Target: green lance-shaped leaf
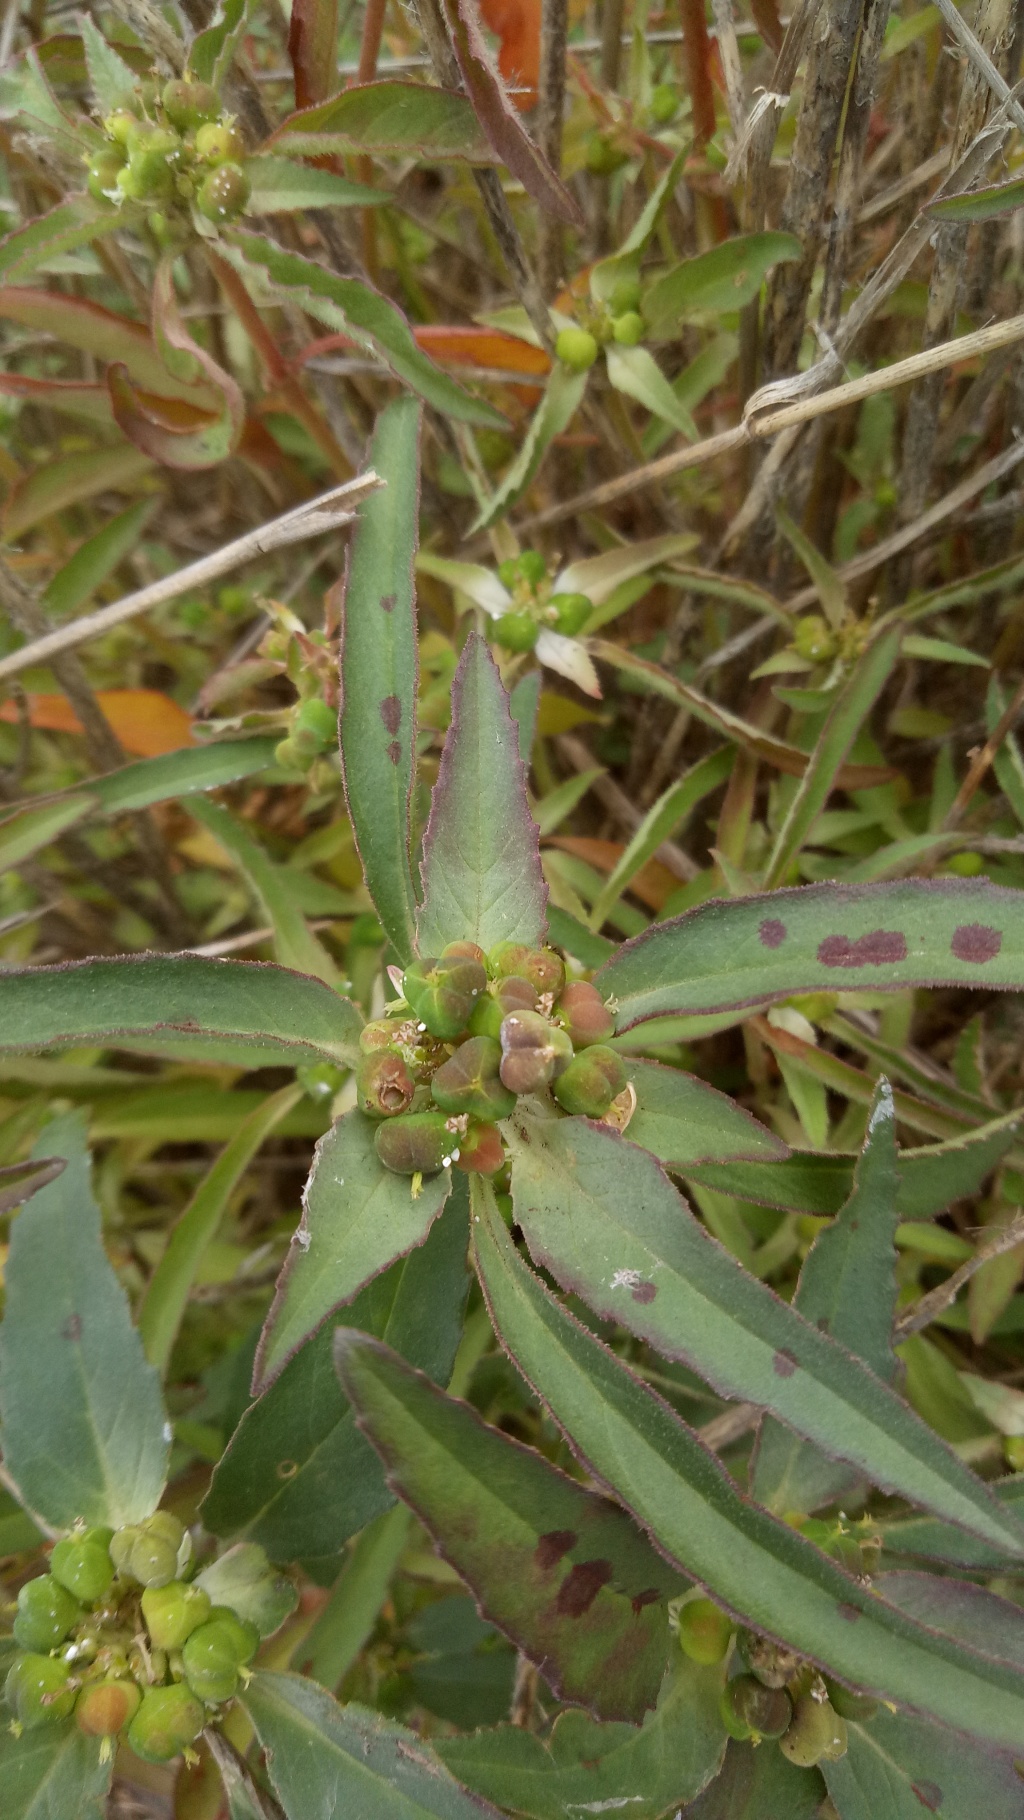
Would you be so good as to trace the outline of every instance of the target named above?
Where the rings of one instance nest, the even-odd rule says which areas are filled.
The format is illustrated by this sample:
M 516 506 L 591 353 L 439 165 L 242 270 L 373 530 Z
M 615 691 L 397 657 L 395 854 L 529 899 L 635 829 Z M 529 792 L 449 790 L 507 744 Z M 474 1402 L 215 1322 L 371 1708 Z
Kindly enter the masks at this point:
M 96 27 L 88 14 L 82 12 L 76 15 L 76 24 L 84 45 L 85 57 L 95 108 L 101 116 L 122 110 L 133 111 L 138 99 L 138 80 L 135 74 L 122 59 Z
M 720 1463 L 667 1405 L 557 1302 L 518 1256 L 487 1186 L 474 1184 L 473 1239 L 478 1271 L 499 1337 L 522 1374 L 545 1403 L 588 1470 L 626 1506 L 672 1560 L 704 1585 L 727 1609 L 762 1633 L 784 1642 L 849 1685 L 874 1692 L 1006 1748 L 1018 1749 L 1024 1717 L 1024 1678 L 1017 1671 L 919 1623 L 886 1602 L 793 1530 L 744 1496 Z
M 652 1061 L 630 1060 L 626 1065 L 638 1102 L 628 1127 L 629 1141 L 649 1151 L 672 1170 L 683 1170 L 695 1164 L 726 1159 L 746 1159 L 770 1176 L 775 1162 L 789 1155 L 787 1145 L 727 1096 L 694 1075 Z
M 203 1509 L 204 1524 L 216 1535 L 259 1541 L 275 1561 L 333 1558 L 348 1539 L 394 1503 L 377 1456 L 359 1431 L 334 1369 L 332 1352 L 333 1326 L 328 1322 L 285 1368 L 273 1385 L 246 1411 L 216 1469 Z M 441 1384 L 448 1381 L 460 1339 L 467 1282 L 465 1251 L 468 1220 L 468 1179 L 461 1175 L 424 1244 L 370 1283 L 345 1310 L 345 1323 L 375 1335 Z
M 352 1300 L 363 1287 L 397 1259 L 423 1243 L 451 1188 L 451 1167 L 425 1179 L 415 1194 L 410 1178 L 384 1168 L 374 1148 L 375 1125 L 355 1108 L 340 1118 L 319 1143 L 304 1192 L 302 1218 L 292 1240 L 256 1356 L 254 1388 L 265 1388 L 328 1314 Z
M 587 385 L 587 372 L 575 373 L 557 362 L 547 380 L 544 393 L 520 445 L 519 451 L 496 490 L 478 516 L 471 529 L 473 533 L 486 529 L 507 515 L 532 483 L 553 440 L 567 428 L 582 401 Z
M 92 1197 L 83 1122 L 78 1115 L 67 1115 L 46 1127 L 39 1140 L 38 1157 L 65 1156 L 68 1168 L 35 1196 L 13 1223 L 6 1273 L 6 1308 L 0 1335 L 0 1410 L 5 1468 L 27 1508 L 53 1530 L 69 1529 L 79 1517 L 91 1524 L 125 1525 L 148 1517 L 158 1504 L 165 1480 L 169 1437 L 157 1374 L 147 1363 L 122 1290 L 102 1247 L 100 1210 Z
M 657 1016 L 718 1012 L 764 1005 L 796 993 L 824 990 L 890 990 L 923 985 L 975 985 L 987 990 L 1024 990 L 1024 894 L 980 879 L 946 879 L 857 886 L 815 885 L 728 901 L 712 900 L 678 918 L 654 926 L 626 944 L 602 969 L 597 982 L 604 997 L 617 1000 L 619 1031 Z
M 944 198 L 926 206 L 927 213 L 940 219 L 971 223 L 1000 217 L 1024 208 L 1024 180 L 1017 176 L 1008 181 L 972 191 L 968 194 Z
M 95 797 L 77 790 L 53 800 L 17 810 L 0 822 L 0 872 L 19 866 L 96 808 Z
M 799 1315 L 740 1265 L 696 1220 L 654 1159 L 606 1129 L 583 1120 L 533 1119 L 521 1114 L 508 1122 L 515 1214 L 534 1259 L 604 1318 L 619 1322 L 668 1357 L 684 1360 L 722 1394 L 753 1401 L 778 1416 L 802 1436 L 860 1469 L 876 1484 L 893 1490 L 1019 1555 L 1024 1554 L 1024 1531 L 991 1496 L 985 1486 L 902 1400 L 855 1357 Z
M 342 600 L 340 735 L 346 798 L 366 883 L 382 923 L 404 966 L 415 952 L 416 897 L 410 858 L 410 804 L 415 775 L 418 668 L 414 568 L 418 537 L 420 409 L 413 399 L 398 399 L 377 419 L 368 462 L 387 484 L 366 501 L 349 544 Z
M 1019 1761 L 1012 1755 L 979 1745 L 955 1731 L 903 1713 L 890 1713 L 882 1707 L 870 1722 L 848 1722 L 848 1751 L 839 1762 L 820 1765 L 828 1791 L 842 1820 L 925 1820 L 928 1813 L 950 1820 L 1019 1820 L 1022 1799 Z
M 546 1740 L 510 1724 L 435 1742 L 437 1752 L 461 1781 L 502 1807 L 538 1820 L 567 1820 L 568 1816 L 623 1812 L 635 1820 L 661 1820 L 700 1792 L 719 1769 L 725 1736 L 718 1710 L 722 1681 L 721 1668 L 698 1667 L 680 1653 L 667 1674 L 656 1711 L 639 1728 L 623 1723 L 599 1723 L 578 1709 L 561 1712 Z
M 821 1820 L 824 1787 L 819 1772 L 795 1767 L 776 1748 L 730 1741 L 721 1773 L 686 1813 L 686 1820 Z
M 118 814 L 172 798 L 185 799 L 195 794 L 226 785 L 273 766 L 277 736 L 257 735 L 233 740 L 220 741 L 205 747 L 188 747 L 160 757 L 142 760 L 90 781 L 89 790 L 106 814 Z
M 112 1761 L 101 1761 L 101 1739 L 84 1737 L 72 1719 L 57 1725 L 34 1729 L 16 1738 L 6 1724 L 0 1727 L 0 1788 L 3 1794 L 3 1820 L 105 1820 L 107 1795 L 112 1773 Z
M 775 231 L 734 237 L 709 251 L 681 262 L 658 278 L 644 296 L 642 306 L 644 317 L 656 335 L 674 335 L 681 317 L 695 311 L 732 314 L 746 306 L 757 294 L 768 271 L 777 263 L 800 258 L 803 249 L 797 237 Z
M 639 1722 L 658 1697 L 669 1646 L 666 1600 L 684 1590 L 678 1579 L 617 1507 L 568 1478 L 535 1452 L 487 1426 L 468 1404 L 446 1396 L 382 1345 L 352 1330 L 339 1328 L 334 1339 L 338 1373 L 356 1411 L 360 1428 L 381 1455 L 390 1483 L 429 1530 L 440 1550 L 475 1593 L 483 1612 L 526 1653 L 561 1699 L 587 1706 L 599 1717 Z
M 83 542 L 50 580 L 41 598 L 48 617 L 57 620 L 68 618 L 87 602 L 93 594 L 139 544 L 143 531 L 157 504 L 156 498 L 139 500 L 108 519 L 97 532 Z
M 220 88 L 230 70 L 237 49 L 246 28 L 249 6 L 248 0 L 222 0 L 213 23 L 194 37 L 189 47 L 185 72 L 197 81 L 207 82 L 216 89 Z
M 321 941 L 310 927 L 294 894 L 295 878 L 288 868 L 274 862 L 246 825 L 221 804 L 202 797 L 189 803 L 189 812 L 235 862 L 259 898 L 272 926 L 275 953 L 282 965 L 324 981 L 329 986 L 337 986 L 340 977 L 337 967 Z
M 519 754 L 517 732 L 496 666 L 484 641 L 475 632 L 467 640 L 452 689 L 452 722 L 446 738 L 424 841 L 422 872 L 424 898 L 418 914 L 417 943 L 421 956 L 437 956 L 450 941 L 471 940 L 488 950 L 503 939 L 536 946 L 545 938 L 546 887 L 541 874 L 538 833 L 529 811 L 524 767 Z
M 218 961 L 183 955 L 92 961 L 0 974 L 0 1054 L 90 1043 L 173 1057 L 197 1056 L 252 1068 L 273 1061 L 296 1065 L 324 1059 L 355 1066 L 362 1021 L 354 1006 L 319 980 L 262 963 Z
M 1005 1564 L 1005 1558 L 990 1546 L 956 1528 L 930 1517 L 915 1514 L 883 1519 L 878 1525 L 888 1559 L 922 1559 L 973 1570 L 991 1569 L 995 1573 Z M 992 1482 L 993 1493 L 1015 1514 L 1024 1515 L 1024 1475 L 1015 1475 Z
M 141 212 L 131 208 L 124 210 L 104 209 L 85 194 L 73 196 L 40 216 L 31 219 L 0 240 L 0 277 L 6 284 L 14 285 L 29 277 L 50 259 L 84 245 L 113 231 L 135 225 Z
M 1024 757 L 1015 734 L 1011 729 L 994 752 L 993 767 L 998 783 L 1020 823 L 1024 826 Z M 992 675 L 986 697 L 986 729 L 989 736 L 993 734 L 1007 707 L 1007 703 L 997 677 Z
M 413 82 L 392 79 L 353 85 L 319 105 L 291 114 L 266 142 L 266 149 L 308 155 L 357 151 L 378 155 L 399 153 L 430 161 L 453 157 L 491 163 L 494 157 L 485 141 L 470 102 L 465 95 Z
M 247 161 L 246 173 L 251 185 L 248 207 L 251 213 L 263 215 L 320 207 L 379 206 L 391 200 L 387 192 L 339 176 L 332 171 L 307 165 L 297 160 L 271 155 L 261 155 Z
M 0 529 L 7 540 L 17 539 L 26 531 L 49 517 L 109 489 L 123 489 L 134 485 L 152 466 L 150 458 L 126 443 L 62 456 L 29 470 L 25 477 L 10 488 L 0 519 Z
M 1024 1111 L 1019 1109 L 962 1136 L 941 1143 L 900 1151 L 896 1203 L 902 1220 L 922 1220 L 935 1217 L 957 1201 L 973 1196 L 1015 1139 Z M 685 1171 L 696 1180 L 727 1195 L 759 1204 L 827 1217 L 838 1213 L 852 1192 L 856 1156 L 797 1152 L 778 1162 L 745 1161 L 703 1162 L 688 1165 Z M 643 1145 L 671 1165 L 672 1161 L 649 1142 Z M 629 1137 L 638 1141 L 632 1121 Z
M 327 1691 L 298 1676 L 257 1672 L 241 1698 L 266 1754 L 269 1778 L 289 1820 L 329 1814 L 369 1815 L 379 1820 L 499 1820 L 496 1809 L 459 1787 L 426 1740 L 379 1714 L 354 1704 L 341 1708 Z
M 271 285 L 283 301 L 293 302 L 334 331 L 351 333 L 363 345 L 371 347 L 398 377 L 437 409 L 458 420 L 490 426 L 502 426 L 505 420 L 489 405 L 470 396 L 420 351 L 405 316 L 386 298 L 359 280 L 340 276 L 303 255 L 287 251 L 256 234 L 232 228 L 230 242 L 222 237 L 221 252 L 244 275 L 249 267 L 257 274 L 261 288 Z
M 900 1570 L 878 1574 L 874 1582 L 883 1598 L 917 1620 L 956 1637 L 985 1654 L 1013 1665 L 1024 1673 L 1024 1613 L 1018 1605 L 975 1583 L 924 1572 Z
M 892 1384 L 898 1365 L 891 1338 L 897 1297 L 895 1235 L 900 1217 L 897 1200 L 898 1173 L 893 1095 L 884 1078 L 879 1084 L 869 1118 L 865 1144 L 856 1169 L 852 1195 L 833 1224 L 818 1235 L 802 1267 L 792 1305 L 809 1322 L 862 1359 L 884 1382 Z M 761 1425 L 752 1489 L 759 1502 L 778 1512 L 810 1512 L 835 1499 L 851 1482 L 850 1472 L 769 1417 Z

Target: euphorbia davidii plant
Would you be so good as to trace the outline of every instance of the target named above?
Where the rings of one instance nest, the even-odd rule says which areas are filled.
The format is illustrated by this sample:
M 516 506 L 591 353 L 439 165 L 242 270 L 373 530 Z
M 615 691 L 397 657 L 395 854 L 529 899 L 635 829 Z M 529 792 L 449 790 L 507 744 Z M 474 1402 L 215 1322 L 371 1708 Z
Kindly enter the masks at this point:
M 14 1776 L 46 1757 L 60 1820 L 72 1820 L 81 1788 L 103 1789 L 105 1741 L 123 1728 L 137 1749 L 165 1758 L 207 1726 L 239 1812 L 259 1813 L 264 1776 L 291 1820 L 339 1808 L 375 1814 L 674 1812 L 709 1788 L 699 1812 L 725 1815 L 760 1788 L 758 1812 L 818 1813 L 827 1793 L 843 1820 L 881 1813 L 894 1788 L 932 1811 L 1020 1813 L 1024 1694 L 1018 1609 L 972 1581 L 898 1568 L 879 1573 L 878 1491 L 929 1514 L 917 1558 L 1019 1572 L 1024 1539 L 1013 1483 L 988 1485 L 911 1409 L 896 1386 L 894 1232 L 907 1208 L 934 1215 L 977 1184 L 1013 1136 L 1007 1119 L 930 1150 L 898 1153 L 893 1093 L 878 1082 L 860 1158 L 800 1156 L 704 1081 L 644 1057 L 673 1031 L 719 1027 L 799 993 L 942 983 L 1024 988 L 1024 907 L 1018 894 L 971 880 L 799 889 L 706 904 L 625 944 L 588 978 L 592 937 L 563 913 L 551 923 L 516 726 L 487 644 L 471 633 L 463 651 L 416 883 L 411 819 L 416 753 L 416 404 L 403 399 L 380 418 L 371 457 L 388 487 L 371 497 L 352 545 L 344 588 L 340 736 L 349 810 L 377 913 L 390 941 L 391 1000 L 371 1023 L 326 983 L 275 967 L 160 955 L 0 977 L 0 1040 L 9 1050 L 86 1042 L 255 1063 L 327 1063 L 354 1076 L 350 1104 L 319 1144 L 295 1235 L 257 1353 L 254 1401 L 217 1466 L 203 1512 L 206 1533 L 235 1546 L 193 1578 L 186 1543 L 156 1510 L 166 1461 L 159 1398 L 98 1247 L 77 1254 L 67 1174 L 41 1187 L 14 1229 L 0 1377 L 6 1472 L 26 1504 L 62 1541 L 19 1603 L 9 1695 L 21 1735 L 1 1747 Z M 402 1498 L 495 1623 L 539 1672 L 560 1712 L 548 1736 L 511 1726 L 427 1743 L 392 1723 L 251 1651 L 281 1617 L 287 1593 L 265 1562 L 315 1564 L 385 1512 Z M 459 1339 L 467 1247 L 497 1339 L 569 1445 L 567 1472 L 446 1393 Z M 716 1180 L 751 1200 L 831 1215 L 811 1247 L 791 1306 L 735 1261 L 695 1217 L 672 1177 Z M 647 1380 L 679 1369 L 761 1412 L 759 1442 L 741 1486 Z M 215 1732 L 227 1701 L 244 1705 L 266 1761 L 245 1766 Z M 44 1337 L 67 1374 L 59 1410 L 30 1361 Z M 53 1256 L 65 1246 L 64 1279 L 52 1295 Z

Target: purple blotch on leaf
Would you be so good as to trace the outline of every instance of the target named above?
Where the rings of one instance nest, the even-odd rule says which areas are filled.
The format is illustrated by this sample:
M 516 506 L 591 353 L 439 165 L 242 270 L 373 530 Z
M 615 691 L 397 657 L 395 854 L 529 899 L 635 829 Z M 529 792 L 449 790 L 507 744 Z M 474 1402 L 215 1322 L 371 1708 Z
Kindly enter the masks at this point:
M 970 963 L 983 964 L 997 957 L 1001 949 L 1002 933 L 993 927 L 977 923 L 957 926 L 951 941 L 951 951 L 956 959 Z
M 858 1621 L 862 1614 L 856 1606 L 847 1602 L 842 1602 L 837 1605 L 837 1615 L 845 1621 L 852 1622 Z
M 778 948 L 784 941 L 787 933 L 785 924 L 777 918 L 766 918 L 760 923 L 758 932 L 760 941 L 763 946 L 772 949 Z
M 393 740 L 386 749 L 387 755 L 392 764 L 397 765 L 401 758 L 401 748 L 400 744 L 397 740 Z
M 578 1618 L 585 1614 L 601 1589 L 613 1576 L 613 1568 L 611 1562 L 605 1559 L 598 1559 L 574 1565 L 559 1588 L 556 1601 L 556 1612 L 561 1617 Z
M 548 1571 L 557 1565 L 560 1560 L 577 1545 L 579 1538 L 575 1531 L 569 1530 L 557 1530 L 541 1535 L 534 1552 L 535 1563 L 541 1571 Z
M 940 1810 L 943 1799 L 942 1790 L 933 1782 L 926 1780 L 916 1783 L 912 1783 L 911 1788 L 918 1801 L 929 1811 L 935 1813 Z
M 651 1281 L 640 1281 L 632 1290 L 632 1299 L 637 1303 L 644 1305 L 651 1303 L 657 1296 L 657 1286 Z
M 776 1375 L 782 1378 L 790 1378 L 797 1369 L 797 1362 L 788 1351 L 781 1349 L 775 1352 L 773 1356 L 773 1369 Z
M 857 968 L 869 965 L 883 965 L 907 960 L 907 946 L 904 934 L 898 931 L 888 931 L 879 929 L 852 940 L 847 936 L 838 934 L 827 937 L 818 946 L 818 960 L 826 967 Z
M 399 696 L 392 694 L 382 699 L 380 706 L 380 716 L 386 731 L 392 736 L 397 735 L 401 724 L 402 714 L 402 704 Z
M 390 614 L 394 609 L 397 598 L 395 594 L 382 595 L 380 602 L 381 607 L 385 612 Z
M 638 1615 L 641 1610 L 648 1605 L 658 1602 L 661 1596 L 658 1590 L 654 1588 L 649 1588 L 634 1596 L 631 1601 L 631 1605 L 634 1615 Z
M 73 1312 L 61 1327 L 61 1336 L 69 1341 L 76 1342 L 81 1338 L 82 1330 L 82 1320 L 79 1314 Z

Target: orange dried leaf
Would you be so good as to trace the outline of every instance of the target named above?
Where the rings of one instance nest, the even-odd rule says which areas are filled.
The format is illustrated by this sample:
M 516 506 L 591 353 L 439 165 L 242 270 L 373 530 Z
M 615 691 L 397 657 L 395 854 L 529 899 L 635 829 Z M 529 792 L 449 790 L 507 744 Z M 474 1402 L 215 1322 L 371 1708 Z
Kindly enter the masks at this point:
M 149 689 L 115 689 L 97 692 L 96 700 L 126 752 L 138 757 L 155 757 L 195 743 L 189 715 L 165 693 Z M 27 711 L 30 724 L 40 730 L 77 733 L 82 731 L 81 724 L 70 702 L 63 695 L 41 693 L 27 695 Z M 20 717 L 16 702 L 8 701 L 0 705 L 0 721 L 15 724 Z

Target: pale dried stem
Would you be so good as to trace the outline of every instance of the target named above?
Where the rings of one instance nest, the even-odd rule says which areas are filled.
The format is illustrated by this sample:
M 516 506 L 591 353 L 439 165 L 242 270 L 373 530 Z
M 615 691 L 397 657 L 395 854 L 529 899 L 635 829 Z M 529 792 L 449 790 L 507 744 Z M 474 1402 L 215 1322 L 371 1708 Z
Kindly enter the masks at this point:
M 601 776 L 594 780 L 591 788 L 623 830 L 632 835 L 641 824 L 643 815 L 611 776 Z M 660 845 L 654 856 L 683 883 L 689 883 L 701 870 L 675 842 L 668 840 Z M 581 740 L 569 734 L 560 737 L 557 743 L 561 754 L 578 774 L 593 768 L 594 757 Z
M 738 143 L 743 130 L 746 113 L 745 91 L 742 66 L 736 29 L 732 0 L 712 0 L 713 15 L 726 92 L 726 99 L 734 143 Z
M 541 25 L 541 54 L 537 119 L 537 137 L 542 153 L 557 176 L 561 173 L 563 124 L 565 98 L 568 19 L 568 0 L 542 0 Z M 539 216 L 539 282 L 546 298 L 554 291 L 562 275 L 562 227 L 553 215 L 544 210 Z
M 958 829 L 975 794 L 1004 741 L 1011 732 L 1024 707 L 1024 681 L 1022 681 L 991 734 L 974 758 L 942 825 L 942 832 Z
M 893 1333 L 894 1342 L 898 1344 L 930 1324 L 953 1302 L 960 1291 L 983 1265 L 1024 1243 L 1024 1214 L 1018 1214 L 1009 1224 L 984 1239 L 972 1257 L 968 1259 L 941 1284 L 926 1294 L 896 1318 Z

